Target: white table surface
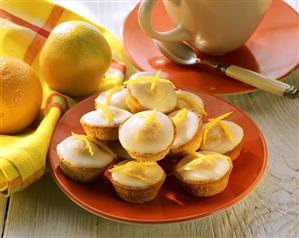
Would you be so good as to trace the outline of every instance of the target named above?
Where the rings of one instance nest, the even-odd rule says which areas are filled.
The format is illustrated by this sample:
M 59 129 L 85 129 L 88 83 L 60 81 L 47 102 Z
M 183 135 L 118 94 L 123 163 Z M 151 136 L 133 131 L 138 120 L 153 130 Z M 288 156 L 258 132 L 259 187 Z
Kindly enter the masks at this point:
M 48 172 L 37 182 L 25 190 L 14 195 L 8 199 L 0 197 L 0 237 L 118 237 L 125 238 L 150 237 L 154 238 L 181 237 L 189 238 L 212 237 L 299 237 L 299 182 L 298 178 L 299 164 L 299 100 L 294 100 L 278 97 L 259 91 L 254 93 L 236 96 L 226 96 L 225 98 L 249 114 L 261 129 L 266 139 L 269 149 L 269 164 L 265 175 L 262 181 L 254 191 L 246 198 L 232 207 L 215 215 L 198 220 L 177 224 L 155 225 L 143 225 L 127 224 L 110 221 L 93 215 L 82 209 L 69 200 L 57 186 Z M 106 27 L 120 37 L 123 20 L 138 1 L 123 0 L 87 1 L 72 2 L 60 0 L 61 4 L 79 12 L 83 15 Z M 286 81 L 299 87 L 299 69 L 289 75 Z M 299 7 L 299 1 L 286 1 L 298 11 Z

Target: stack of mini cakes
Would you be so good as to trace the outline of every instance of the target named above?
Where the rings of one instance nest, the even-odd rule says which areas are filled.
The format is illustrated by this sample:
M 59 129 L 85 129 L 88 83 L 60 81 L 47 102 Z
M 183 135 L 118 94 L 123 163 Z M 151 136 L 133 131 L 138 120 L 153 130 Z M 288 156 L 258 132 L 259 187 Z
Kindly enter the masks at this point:
M 163 160 L 167 155 L 178 162 L 172 172 L 185 191 L 192 195 L 202 197 L 212 196 L 221 192 L 226 188 L 232 168 L 232 160 L 238 157 L 242 148 L 243 136 L 243 129 L 234 122 L 225 120 L 231 113 L 208 119 L 207 123 L 203 123 L 203 117 L 207 115 L 203 100 L 197 95 L 188 91 L 176 90 L 174 85 L 169 80 L 161 78 L 159 74 L 153 74 L 146 72 L 141 72 L 131 76 L 124 84 L 101 93 L 95 100 L 95 110 L 83 115 L 80 121 L 86 135 L 74 135 L 64 140 L 56 147 L 60 160 L 60 166 L 64 174 L 71 179 L 83 183 L 93 181 L 108 167 L 108 176 L 118 196 L 124 200 L 133 203 L 141 203 L 150 201 L 156 197 L 166 177 L 165 172 L 157 162 Z

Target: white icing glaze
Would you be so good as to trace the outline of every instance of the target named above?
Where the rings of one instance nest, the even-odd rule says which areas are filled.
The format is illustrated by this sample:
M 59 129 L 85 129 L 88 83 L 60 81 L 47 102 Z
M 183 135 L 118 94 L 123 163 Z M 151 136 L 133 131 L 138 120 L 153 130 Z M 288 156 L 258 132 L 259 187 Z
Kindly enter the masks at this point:
M 223 154 L 233 149 L 240 143 L 243 138 L 244 134 L 242 127 L 241 127 L 237 124 L 233 122 L 225 120 L 221 120 L 222 123 L 228 128 L 232 135 L 234 139 L 234 143 L 231 143 L 225 134 L 222 128 L 218 125 L 217 125 L 209 130 L 206 140 L 206 143 L 201 145 L 200 150 L 210 151 L 214 151 Z M 206 125 L 207 124 L 203 124 L 203 130 L 205 129 Z
M 97 145 L 90 141 L 91 150 L 95 154 L 91 155 L 85 145 L 84 142 L 72 136 L 65 139 L 57 145 L 57 152 L 62 158 L 70 163 L 74 166 L 82 168 L 101 168 L 105 167 L 111 163 L 115 159 L 111 155 L 106 152 L 101 150 Z
M 156 183 L 157 183 L 162 180 L 165 175 L 165 173 L 161 167 L 157 164 L 155 162 L 155 165 L 144 165 L 133 167 L 123 168 L 124 171 L 127 172 L 139 175 L 147 179 L 147 180 L 151 182 L 149 183 L 141 179 L 136 178 L 125 174 L 119 171 L 112 171 L 111 174 L 113 180 L 123 185 L 135 188 L 145 188 Z M 126 160 L 116 164 L 118 165 L 122 165 L 130 161 L 131 160 Z
M 125 102 L 125 98 L 127 91 L 127 89 L 123 87 L 121 90 L 116 92 L 112 94 L 110 102 L 110 105 L 113 106 L 117 107 L 121 109 L 127 110 L 127 111 L 129 110 L 128 107 Z M 106 98 L 109 92 L 109 90 L 107 90 L 100 93 L 100 94 L 95 100 L 96 104 L 106 104 Z
M 144 71 L 140 72 L 138 72 L 134 74 L 131 75 L 129 79 L 130 80 L 131 80 L 134 79 L 132 80 L 142 77 L 151 76 L 155 76 L 156 74 L 156 73 Z
M 217 158 L 203 159 L 202 162 L 194 167 L 188 167 L 188 165 L 177 171 L 180 176 L 183 180 L 196 181 L 200 181 L 215 180 L 219 179 L 225 175 L 230 169 L 232 165 L 230 160 L 229 159 L 218 157 L 220 158 Z M 180 161 L 176 167 L 176 169 L 180 168 L 194 159 L 196 159 L 196 157 L 190 158 L 185 157 Z M 204 155 L 209 154 L 216 154 L 218 153 L 207 151 L 203 152 L 202 150 L 201 152 L 197 152 Z
M 108 107 L 112 113 L 113 118 L 111 122 L 108 121 L 101 110 L 97 110 L 89 112 L 82 116 L 81 121 L 85 124 L 89 125 L 90 126 L 119 126 L 122 122 L 126 120 L 133 115 L 129 112 L 125 110 L 112 106 L 108 106 Z
M 187 91 L 181 90 L 177 90 L 176 93 L 178 95 L 182 95 L 192 99 L 193 100 L 202 108 L 204 109 L 204 103 L 202 99 L 197 95 L 193 93 Z M 198 111 L 187 102 L 185 100 L 177 98 L 177 107 L 180 108 L 185 108 L 192 111 Z
M 171 145 L 174 135 L 174 127 L 169 117 L 162 113 L 158 111 L 155 112 L 156 117 L 160 124 L 160 128 L 157 128 L 154 124 L 146 125 L 144 124 L 145 118 L 149 116 L 152 111 L 144 111 L 135 114 L 130 118 L 120 127 L 119 132 L 119 138 L 120 142 L 125 149 L 131 152 L 144 153 L 158 153 L 164 150 Z
M 175 135 L 175 139 L 173 143 L 172 148 L 177 148 L 185 144 L 193 138 L 196 133 L 198 129 L 199 119 L 198 115 L 193 112 L 187 110 L 187 114 L 185 119 L 181 121 L 177 122 L 179 123 L 174 122 L 175 126 L 175 131 L 176 131 Z M 175 111 L 168 115 L 171 117 L 175 116 L 179 111 Z
M 128 89 L 130 90 L 131 95 L 135 97 L 142 106 L 149 109 L 155 109 L 165 113 L 172 111 L 175 107 L 177 102 L 176 96 L 174 88 L 170 84 L 163 82 L 157 82 L 155 88 L 151 89 L 152 82 L 138 82 L 140 83 L 132 84 L 128 85 Z M 133 75 L 130 79 L 136 79 L 142 77 L 149 76 L 153 76 L 153 74 L 146 72 L 141 72 L 138 74 Z

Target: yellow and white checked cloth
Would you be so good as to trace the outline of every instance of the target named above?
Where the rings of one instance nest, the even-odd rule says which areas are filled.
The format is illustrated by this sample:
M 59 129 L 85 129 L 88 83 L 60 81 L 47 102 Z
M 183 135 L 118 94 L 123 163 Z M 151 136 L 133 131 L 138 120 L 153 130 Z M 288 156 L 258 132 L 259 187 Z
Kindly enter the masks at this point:
M 134 69 L 125 56 L 119 41 L 114 35 L 105 29 L 62 7 L 51 2 L 38 0 L 34 1 L 6 1 L 1 0 L 0 3 L 0 55 L 13 56 L 22 59 L 34 68 L 42 82 L 44 96 L 40 115 L 30 128 L 20 134 L 11 136 L 5 135 L 0 135 L 0 194 L 7 196 L 23 189 L 38 179 L 43 175 L 45 169 L 47 152 L 53 131 L 58 120 L 62 113 L 75 104 L 78 99 L 72 99 L 48 88 L 44 82 L 39 70 L 38 60 L 40 51 L 51 30 L 57 25 L 65 21 L 74 20 L 86 21 L 94 25 L 101 31 L 111 47 L 113 54 L 113 62 L 111 67 L 106 74 L 104 80 L 99 86 L 99 90 L 107 89 L 113 86 L 121 84 L 125 76 L 126 70 L 133 72 Z

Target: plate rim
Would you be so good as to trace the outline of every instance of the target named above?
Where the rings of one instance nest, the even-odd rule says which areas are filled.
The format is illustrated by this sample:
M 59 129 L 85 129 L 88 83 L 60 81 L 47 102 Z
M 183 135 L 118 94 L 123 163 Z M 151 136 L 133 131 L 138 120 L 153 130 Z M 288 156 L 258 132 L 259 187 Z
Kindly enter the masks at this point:
M 81 201 L 77 198 L 72 196 L 64 187 L 60 182 L 58 178 L 55 174 L 50 157 L 51 152 L 50 152 L 53 146 L 53 139 L 51 139 L 49 150 L 47 157 L 47 161 L 51 175 L 57 185 L 64 193 L 68 198 L 80 207 L 93 214 L 97 216 L 105 218 L 113 221 L 134 224 L 164 224 L 177 223 L 189 221 L 210 216 L 231 207 L 247 197 L 257 186 L 261 181 L 265 173 L 268 163 L 268 149 L 266 141 L 264 136 L 261 130 L 257 125 L 253 119 L 245 112 L 230 102 L 218 96 L 211 94 L 199 91 L 198 94 L 204 94 L 213 98 L 224 102 L 231 106 L 240 113 L 244 115 L 254 126 L 257 130 L 262 143 L 262 147 L 264 152 L 263 157 L 263 163 L 261 169 L 253 183 L 245 190 L 240 194 L 228 202 L 217 208 L 205 214 L 197 215 L 190 215 L 177 218 L 169 219 L 144 219 L 126 218 L 115 215 L 112 215 L 105 212 L 99 212 L 94 209 L 84 202 Z M 71 109 L 95 96 L 94 94 L 75 105 Z M 56 130 L 62 119 L 65 115 L 71 112 L 69 109 L 59 120 L 55 129 Z M 54 130 L 53 136 L 55 132 Z

